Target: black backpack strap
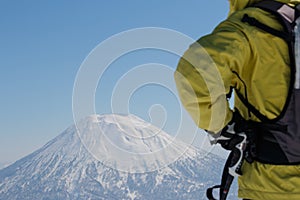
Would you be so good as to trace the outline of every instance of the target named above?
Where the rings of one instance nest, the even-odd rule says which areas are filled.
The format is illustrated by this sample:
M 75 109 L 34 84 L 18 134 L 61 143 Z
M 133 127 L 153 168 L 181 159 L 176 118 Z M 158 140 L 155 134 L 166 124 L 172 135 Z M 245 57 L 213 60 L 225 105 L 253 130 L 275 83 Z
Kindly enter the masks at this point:
M 286 102 L 284 107 L 281 113 L 274 119 L 269 119 L 264 115 L 249 102 L 247 98 L 237 92 L 236 93 L 239 98 L 248 109 L 252 113 L 262 122 L 266 122 L 269 123 L 281 119 L 286 111 L 288 104 L 290 100 L 294 83 L 295 65 L 294 48 L 293 25 L 293 21 L 295 17 L 296 13 L 295 9 L 290 7 L 286 4 L 280 2 L 269 0 L 265 0 L 257 3 L 252 6 L 266 11 L 276 16 L 279 21 L 283 26 L 284 31 L 280 31 L 260 22 L 256 19 L 245 14 L 242 19 L 242 22 L 248 23 L 249 25 L 254 26 L 269 33 L 282 39 L 287 42 L 289 49 L 290 60 L 291 72 L 291 80 L 288 94 Z
M 234 175 L 233 177 L 230 173 L 229 175 L 229 168 L 232 164 L 232 160 L 234 156 L 234 152 L 232 150 L 228 157 L 224 167 L 223 169 L 221 183 L 220 185 L 216 185 L 212 187 L 207 189 L 206 194 L 207 198 L 210 200 L 216 200 L 213 195 L 213 190 L 215 189 L 219 189 L 219 200 L 226 200 L 229 190 L 234 179 Z
M 213 195 L 213 190 L 216 189 L 220 189 L 221 187 L 221 185 L 215 185 L 215 186 L 208 188 L 206 192 L 206 196 L 208 199 L 209 200 L 216 200 Z
M 293 26 L 291 25 L 294 21 L 296 13 L 295 9 L 287 5 L 287 4 L 271 0 L 265 0 L 255 4 L 254 7 L 256 7 L 271 13 L 277 17 L 280 22 L 283 26 L 286 32 L 289 34 L 293 32 Z
M 260 22 L 256 19 L 245 14 L 242 19 L 242 22 L 247 22 L 249 25 L 254 26 L 271 34 L 281 38 L 286 41 L 289 42 L 291 42 L 293 39 L 291 35 L 285 32 L 279 31 L 267 25 Z
M 271 120 L 268 118 L 264 115 L 249 102 L 247 98 L 245 98 L 242 94 L 237 91 L 236 90 L 236 94 L 238 97 L 251 113 L 252 113 L 262 122 L 268 122 Z

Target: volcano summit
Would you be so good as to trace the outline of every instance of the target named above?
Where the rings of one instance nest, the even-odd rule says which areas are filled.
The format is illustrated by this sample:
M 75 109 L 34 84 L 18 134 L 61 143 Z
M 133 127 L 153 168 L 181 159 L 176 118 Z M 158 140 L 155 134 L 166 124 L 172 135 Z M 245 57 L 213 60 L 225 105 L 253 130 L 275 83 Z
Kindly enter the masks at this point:
M 207 187 L 219 182 L 221 170 L 224 160 L 212 154 L 208 158 L 207 153 L 195 149 L 167 134 L 161 130 L 133 115 L 126 116 L 118 115 L 92 115 L 72 126 L 38 150 L 0 171 L 0 200 L 8 200 L 27 200 L 56 199 L 54 200 L 99 199 L 150 199 L 204 199 Z

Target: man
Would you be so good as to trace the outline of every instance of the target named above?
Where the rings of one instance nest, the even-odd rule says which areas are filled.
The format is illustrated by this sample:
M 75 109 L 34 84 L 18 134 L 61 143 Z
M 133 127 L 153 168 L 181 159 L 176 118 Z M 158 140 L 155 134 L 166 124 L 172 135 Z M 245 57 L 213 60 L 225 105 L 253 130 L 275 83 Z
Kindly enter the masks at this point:
M 245 104 L 249 103 L 267 119 L 276 119 L 285 109 L 289 93 L 289 88 L 291 80 L 291 62 L 289 48 L 286 41 L 277 36 L 248 23 L 243 18 L 247 15 L 276 30 L 283 31 L 283 26 L 273 14 L 256 7 L 251 7 L 262 0 L 230 0 L 230 13 L 227 19 L 218 25 L 212 33 L 199 39 L 196 43 L 191 45 L 180 60 L 175 75 L 175 79 L 181 100 L 183 104 L 194 120 L 197 125 L 217 138 L 228 129 L 228 124 L 232 123 L 234 112 L 230 109 L 227 98 L 233 87 L 236 92 L 234 106 L 244 120 L 255 122 L 263 121 Z M 273 162 L 262 162 L 257 159 L 252 163 L 244 162 L 242 168 L 243 175 L 239 177 L 239 197 L 244 199 L 261 200 L 300 200 L 300 164 L 272 164 Z M 261 144 L 258 151 L 268 151 L 271 161 L 277 162 L 276 157 L 280 160 L 280 156 L 276 152 L 271 145 L 265 147 Z M 278 0 L 278 2 L 286 3 L 293 8 L 300 0 Z M 262 134 L 261 129 L 257 134 Z

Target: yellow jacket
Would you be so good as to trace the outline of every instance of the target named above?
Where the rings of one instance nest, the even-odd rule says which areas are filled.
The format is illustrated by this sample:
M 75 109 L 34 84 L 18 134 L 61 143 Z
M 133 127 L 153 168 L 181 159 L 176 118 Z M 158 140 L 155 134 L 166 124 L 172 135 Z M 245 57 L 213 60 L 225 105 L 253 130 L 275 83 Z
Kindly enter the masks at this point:
M 248 24 L 241 21 L 242 17 L 246 14 L 275 29 L 282 30 L 281 26 L 273 15 L 262 10 L 248 6 L 261 0 L 230 0 L 230 15 L 226 20 L 218 25 L 212 33 L 201 38 L 188 49 L 180 60 L 174 76 L 181 101 L 196 123 L 201 128 L 213 132 L 218 132 L 232 119 L 232 113 L 226 97 L 232 87 L 239 91 L 253 105 L 263 114 L 271 119 L 279 115 L 284 106 L 288 92 L 290 73 L 288 47 L 285 41 Z M 300 199 L 300 166 L 275 166 L 255 162 L 251 164 L 245 163 L 243 167 L 244 175 L 239 178 L 239 196 L 243 198 L 267 200 L 296 200 Z M 249 116 L 248 110 L 239 99 L 235 98 L 234 106 L 239 110 L 244 118 L 259 121 L 254 115 Z M 300 2 L 300 0 L 278 0 L 293 5 Z

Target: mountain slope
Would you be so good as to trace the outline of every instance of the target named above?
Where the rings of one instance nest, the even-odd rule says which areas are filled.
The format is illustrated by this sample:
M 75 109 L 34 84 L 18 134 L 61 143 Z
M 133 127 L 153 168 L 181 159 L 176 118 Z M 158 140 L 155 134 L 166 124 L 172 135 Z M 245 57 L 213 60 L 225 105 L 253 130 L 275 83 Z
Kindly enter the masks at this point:
M 0 170 L 0 200 L 6 200 L 23 199 L 21 200 L 51 199 L 131 199 L 204 199 L 206 187 L 219 183 L 221 170 L 224 161 L 211 153 L 209 157 L 205 154 L 185 145 L 148 123 L 134 116 L 106 115 L 95 115 L 87 118 L 77 124 L 72 126 L 40 149 L 4 169 Z

